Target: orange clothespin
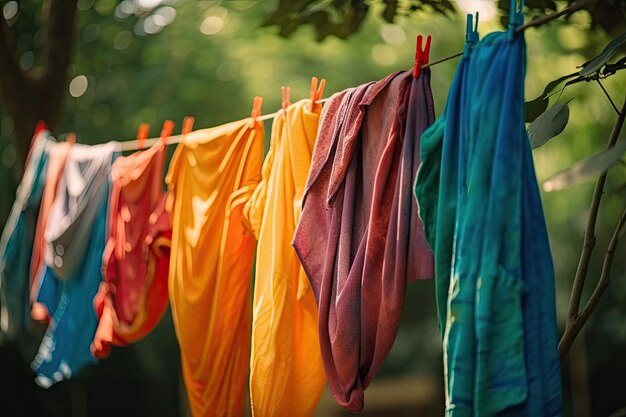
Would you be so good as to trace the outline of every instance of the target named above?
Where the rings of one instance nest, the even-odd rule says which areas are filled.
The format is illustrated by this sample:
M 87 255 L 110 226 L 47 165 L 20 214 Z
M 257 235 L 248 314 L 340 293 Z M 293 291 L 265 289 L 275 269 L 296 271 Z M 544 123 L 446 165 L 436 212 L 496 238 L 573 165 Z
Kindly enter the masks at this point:
M 164 142 L 168 139 L 167 138 L 171 136 L 175 125 L 173 121 L 171 120 L 165 120 L 163 124 L 160 136 L 160 140 Z
M 139 150 L 144 148 L 147 139 L 149 134 L 150 125 L 147 123 L 141 123 L 138 128 L 136 136 L 137 146 L 135 147 Z
M 74 145 L 76 142 L 76 137 L 75 132 L 69 132 L 66 134 L 65 141 L 65 142 L 71 145 Z
M 284 111 L 291 104 L 290 101 L 290 94 L 291 90 L 289 86 L 285 87 L 281 87 L 282 108 Z
M 425 47 L 422 50 L 423 36 L 418 34 L 416 41 L 415 63 L 413 70 L 413 77 L 417 79 L 420 75 L 422 66 L 428 64 L 429 60 L 430 47 L 431 43 L 431 36 L 427 35 Z
M 262 107 L 263 99 L 261 96 L 255 96 L 253 100 L 253 106 L 251 114 L 252 123 L 252 127 L 257 122 L 257 118 L 261 116 L 261 111 Z
M 314 105 L 322 98 L 323 92 L 325 87 L 326 81 L 324 78 L 319 81 L 319 88 L 318 85 L 318 81 L 317 77 L 312 77 L 311 81 L 310 96 L 311 104 L 310 109 L 312 110 Z
M 183 124 L 181 132 L 184 135 L 189 133 L 192 131 L 194 123 L 195 120 L 193 116 L 186 116 L 183 120 Z

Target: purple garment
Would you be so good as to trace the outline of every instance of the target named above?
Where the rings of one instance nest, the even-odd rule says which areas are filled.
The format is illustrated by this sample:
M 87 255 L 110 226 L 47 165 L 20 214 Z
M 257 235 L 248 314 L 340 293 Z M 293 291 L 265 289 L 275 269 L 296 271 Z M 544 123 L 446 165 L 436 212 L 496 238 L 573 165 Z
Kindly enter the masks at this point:
M 378 82 L 343 91 L 332 96 L 324 106 L 307 185 L 303 199 L 303 213 L 294 236 L 293 245 L 311 282 L 319 308 L 319 326 L 321 350 L 330 389 L 338 403 L 349 410 L 359 411 L 363 410 L 363 391 L 369 384 L 392 347 L 398 328 L 408 280 L 431 278 L 433 274 L 433 256 L 424 236 L 413 193 L 413 186 L 419 163 L 419 136 L 434 120 L 434 109 L 430 85 L 430 72 L 426 68 L 419 79 L 414 79 L 410 71 L 395 73 Z

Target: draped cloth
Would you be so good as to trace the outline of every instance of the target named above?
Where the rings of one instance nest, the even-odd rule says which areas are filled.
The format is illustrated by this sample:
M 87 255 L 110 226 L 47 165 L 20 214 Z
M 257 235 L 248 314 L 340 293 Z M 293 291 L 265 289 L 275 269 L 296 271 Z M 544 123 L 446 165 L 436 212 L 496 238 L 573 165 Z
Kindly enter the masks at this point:
M 102 280 L 101 270 L 102 254 L 104 248 L 109 186 L 109 176 L 112 164 L 119 151 L 119 143 L 112 142 L 107 144 L 92 146 L 74 144 L 67 158 L 54 201 L 51 207 L 44 233 L 46 266 L 42 271 L 43 275 L 36 301 L 42 303 L 51 314 L 51 319 L 36 356 L 31 365 L 36 375 L 36 381 L 40 386 L 46 387 L 74 375 L 96 359 L 90 353 L 90 345 L 96 330 L 97 318 L 92 307 L 92 301 Z
M 17 341 L 21 344 L 29 345 L 32 341 L 27 335 L 30 321 L 29 274 L 31 256 L 39 209 L 46 180 L 46 175 L 50 149 L 55 143 L 46 130 L 35 136 L 30 148 L 23 176 L 17 190 L 15 200 L 0 239 L 0 341 L 9 340 Z
M 263 124 L 246 119 L 214 128 L 201 130 L 187 134 L 175 151 L 166 180 L 173 196 L 172 219 L 173 224 L 169 282 L 169 293 L 175 328 L 181 351 L 181 364 L 192 416 L 241 416 L 249 365 L 250 333 L 250 282 L 255 249 L 255 237 L 244 225 L 242 216 L 244 207 L 261 178 L 263 143 Z
M 311 417 L 321 397 L 326 381 L 321 357 L 317 325 L 317 306 L 307 278 L 290 243 L 301 212 L 301 203 L 318 127 L 321 105 L 312 105 L 309 99 L 298 102 L 280 111 L 273 122 L 270 148 L 263 165 L 262 179 L 246 206 L 245 214 L 251 228 L 258 238 L 253 310 L 250 388 L 253 417 Z
M 156 326 L 166 310 L 168 303 L 169 238 L 171 234 L 171 224 L 168 213 L 164 210 L 163 174 L 165 151 L 165 142 L 162 138 L 149 149 L 118 158 L 113 165 L 111 175 L 112 184 L 109 200 L 107 239 L 102 266 L 105 282 L 101 283 L 98 295 L 93 302 L 100 320 L 92 348 L 95 357 L 107 357 L 111 344 L 123 346 L 140 340 Z M 160 238 L 157 242 L 166 250 L 153 250 L 154 237 Z M 163 230 L 156 229 L 165 226 Z
M 528 139 L 524 123 L 525 42 L 522 34 L 516 34 L 513 25 L 508 32 L 492 33 L 478 43 L 478 34 L 473 30 L 470 16 L 465 54 L 455 76 L 443 114 L 422 137 L 422 163 L 416 184 L 416 192 L 427 237 L 435 252 L 438 314 L 443 340 L 447 416 L 559 416 L 562 411 L 556 324 L 554 276 L 547 232 Z
M 331 392 L 340 405 L 350 410 L 359 411 L 363 409 L 363 394 L 390 350 L 398 329 L 408 280 L 430 278 L 433 274 L 432 253 L 425 240 L 412 189 L 419 162 L 419 135 L 435 120 L 429 70 L 424 68 L 420 77 L 414 80 L 410 71 L 394 73 L 382 80 L 338 93 L 332 96 L 324 106 L 309 175 L 304 193 L 302 215 L 293 239 L 293 245 L 311 283 L 319 309 L 319 331 L 322 356 Z

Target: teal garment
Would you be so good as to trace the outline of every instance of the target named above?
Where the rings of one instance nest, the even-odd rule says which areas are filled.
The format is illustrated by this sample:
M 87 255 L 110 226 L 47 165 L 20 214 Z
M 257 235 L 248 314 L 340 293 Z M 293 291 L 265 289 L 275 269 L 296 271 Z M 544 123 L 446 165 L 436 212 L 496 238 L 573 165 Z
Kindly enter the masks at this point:
M 119 143 L 90 146 L 75 144 L 69 154 L 57 190 L 57 194 L 50 211 L 45 231 L 45 237 L 50 255 L 46 256 L 46 267 L 42 269 L 42 277 L 37 299 L 47 307 L 51 314 L 50 323 L 31 366 L 36 375 L 35 381 L 42 387 L 47 388 L 60 381 L 74 376 L 88 365 L 97 362 L 90 349 L 98 323 L 94 303 L 94 298 L 103 279 L 101 270 L 107 224 L 107 216 L 111 166 L 119 151 Z M 69 250 L 69 244 L 82 248 L 80 256 Z M 64 267 L 62 276 L 56 271 Z
M 444 113 L 421 137 L 421 166 L 417 177 L 415 189 L 427 238 L 435 254 L 436 295 L 439 323 L 443 334 L 446 399 L 446 416 L 454 417 L 521 416 L 558 416 L 562 414 L 560 372 L 558 360 L 554 276 L 546 226 L 524 121 L 525 42 L 522 34 L 516 34 L 514 29 L 522 20 L 521 12 L 512 7 L 511 25 L 508 32 L 491 33 L 480 42 L 469 15 L 465 52 L 452 84 Z
M 53 142 L 48 132 L 44 131 L 38 134 L 31 147 L 24 173 L 16 194 L 16 198 L 0 239 L 0 341 L 9 341 L 16 342 L 27 350 L 34 341 L 29 332 L 30 322 L 29 279 L 30 263 L 37 220 L 44 186 L 46 179 L 46 170 L 48 158 L 48 149 Z

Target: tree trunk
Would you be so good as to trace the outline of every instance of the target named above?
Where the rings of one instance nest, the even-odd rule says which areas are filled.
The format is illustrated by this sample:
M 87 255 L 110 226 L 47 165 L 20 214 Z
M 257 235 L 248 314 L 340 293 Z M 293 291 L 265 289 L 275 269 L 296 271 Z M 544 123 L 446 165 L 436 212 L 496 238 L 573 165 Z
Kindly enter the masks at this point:
M 44 0 L 42 7 L 42 25 L 47 26 L 47 41 L 41 53 L 41 65 L 24 72 L 18 64 L 12 30 L 4 19 L 0 16 L 0 88 L 3 102 L 8 114 L 12 116 L 14 121 L 14 143 L 19 163 L 24 164 L 36 123 L 41 120 L 47 124 L 51 130 L 55 129 L 62 114 L 67 81 L 67 71 L 71 60 L 74 43 L 76 8 L 77 0 Z

